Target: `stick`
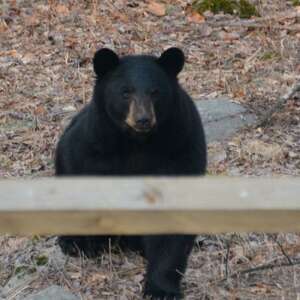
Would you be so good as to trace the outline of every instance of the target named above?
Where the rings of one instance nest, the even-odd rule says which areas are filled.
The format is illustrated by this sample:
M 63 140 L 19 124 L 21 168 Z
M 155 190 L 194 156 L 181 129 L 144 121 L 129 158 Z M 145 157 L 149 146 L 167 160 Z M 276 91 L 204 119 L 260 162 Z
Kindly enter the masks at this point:
M 270 17 L 270 16 L 263 18 L 264 17 L 256 18 L 251 20 L 229 21 L 208 21 L 207 24 L 213 27 L 244 27 L 255 28 L 270 27 L 275 28 L 273 27 L 288 29 L 288 27 L 284 26 L 282 26 L 274 25 L 274 22 L 282 22 L 289 19 L 293 19 L 299 17 L 300 15 L 297 11 L 291 10 L 293 11 L 286 12 L 276 15 Z M 294 27 L 297 28 L 297 26 Z
M 286 258 L 287 260 L 290 264 L 291 265 L 293 265 L 293 261 L 292 260 L 285 251 L 282 244 L 279 242 L 278 238 L 278 234 L 272 234 L 270 235 L 272 239 L 273 239 L 280 249 L 282 253 Z
M 298 260 L 294 260 L 292 265 L 291 266 L 290 262 L 285 262 L 278 264 L 268 264 L 262 265 L 255 267 L 242 270 L 236 272 L 230 275 L 229 274 L 229 278 L 236 278 L 239 276 L 252 273 L 259 271 L 265 271 L 265 270 L 277 268 L 282 267 L 289 267 L 293 266 L 298 265 L 300 264 L 300 259 Z M 228 280 L 226 277 L 219 281 L 222 283 Z
M 267 111 L 259 122 L 258 121 L 257 127 L 264 126 L 270 121 L 274 113 L 281 109 L 284 104 L 285 104 L 287 100 L 291 98 L 295 93 L 300 92 L 300 82 L 296 82 L 288 91 L 288 92 L 278 99 L 277 103 Z

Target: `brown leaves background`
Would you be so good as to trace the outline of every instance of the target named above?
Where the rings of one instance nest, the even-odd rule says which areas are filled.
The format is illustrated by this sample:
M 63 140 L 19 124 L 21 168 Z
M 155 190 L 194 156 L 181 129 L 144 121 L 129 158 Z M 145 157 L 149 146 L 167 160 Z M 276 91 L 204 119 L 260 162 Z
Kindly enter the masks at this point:
M 206 12 L 203 16 L 191 11 L 190 1 L 123 1 L 71 1 L 6 1 L 1 4 L 0 29 L 0 178 L 53 176 L 53 153 L 59 136 L 74 113 L 79 110 L 90 100 L 94 78 L 91 63 L 94 52 L 101 47 L 110 47 L 120 54 L 147 53 L 157 55 L 171 45 L 184 49 L 187 64 L 180 76 L 181 83 L 196 100 L 225 95 L 246 106 L 260 117 L 300 76 L 299 9 L 292 6 L 290 1 L 270 0 L 259 1 L 260 18 L 241 20 L 234 16 Z M 35 264 L 35 257 L 47 253 L 50 263 L 37 270 L 41 276 L 22 292 L 27 293 L 53 283 L 57 283 L 81 294 L 84 299 L 111 299 L 116 296 L 122 299 L 137 299 L 141 296 L 144 262 L 136 255 L 103 255 L 98 264 L 84 259 L 65 262 L 52 238 L 39 240 L 27 238 L 0 237 L 0 283 L 4 284 L 13 274 L 19 265 L 30 267 Z M 209 173 L 237 176 L 286 175 L 300 175 L 300 111 L 299 96 L 295 95 L 277 114 L 265 128 L 246 128 L 225 144 L 216 143 L 208 146 L 213 157 L 209 166 Z M 262 271 L 232 279 L 224 283 L 227 235 L 206 236 L 192 255 L 185 283 L 187 299 L 276 299 L 281 298 L 294 299 L 299 287 L 297 266 Z M 231 272 L 271 262 L 280 263 L 286 260 L 277 245 L 268 235 L 250 234 L 240 237 L 232 245 L 228 264 Z M 294 259 L 298 257 L 299 236 L 294 234 L 280 235 L 281 244 Z M 65 264 L 57 264 L 57 259 L 61 259 Z

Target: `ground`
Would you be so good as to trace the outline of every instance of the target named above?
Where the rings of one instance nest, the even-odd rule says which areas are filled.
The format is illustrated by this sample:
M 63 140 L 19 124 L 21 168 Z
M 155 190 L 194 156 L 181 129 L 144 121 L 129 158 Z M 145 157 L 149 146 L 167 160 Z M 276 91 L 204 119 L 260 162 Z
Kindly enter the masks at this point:
M 270 0 L 250 1 L 257 5 L 261 17 L 245 21 L 230 15 L 204 13 L 203 17 L 192 12 L 188 1 L 103 1 L 36 1 L 33 6 L 30 1 L 3 1 L 0 10 L 0 178 L 30 177 L 44 177 L 53 175 L 53 153 L 58 138 L 71 116 L 90 100 L 92 89 L 93 75 L 91 61 L 95 50 L 103 46 L 115 49 L 119 54 L 138 53 L 158 54 L 168 46 L 177 46 L 184 50 L 187 60 L 185 68 L 180 77 L 180 81 L 194 99 L 211 98 L 225 95 L 244 105 L 259 118 L 300 78 L 300 8 L 292 6 L 292 1 Z M 231 234 L 199 237 L 199 245 L 194 250 L 184 282 L 186 299 L 296 299 L 300 294 L 300 270 L 299 263 L 300 234 Z M 133 253 L 120 254 L 113 251 L 99 258 L 98 262 L 84 259 L 66 259 L 55 244 L 55 238 L 1 236 L 0 241 L 0 285 L 4 286 L 16 273 L 31 272 L 30 279 L 17 288 L 8 289 L 8 299 L 14 299 L 55 283 L 81 295 L 83 299 L 137 299 L 141 296 L 144 267 L 144 261 Z M 252 126 L 241 131 L 225 143 L 214 143 L 209 146 L 210 153 L 218 152 L 217 158 L 209 162 L 209 173 L 236 176 L 271 176 L 300 175 L 300 101 L 297 95 L 287 101 L 280 111 L 276 112 L 266 126 Z

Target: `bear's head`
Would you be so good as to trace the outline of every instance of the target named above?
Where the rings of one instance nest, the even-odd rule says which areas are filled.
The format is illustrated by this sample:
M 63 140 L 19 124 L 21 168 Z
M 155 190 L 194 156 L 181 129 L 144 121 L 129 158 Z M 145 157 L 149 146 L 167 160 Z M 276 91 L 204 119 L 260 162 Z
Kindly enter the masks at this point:
M 150 133 L 154 129 L 158 127 L 166 121 L 172 112 L 174 99 L 174 93 L 177 88 L 177 75 L 182 70 L 184 63 L 184 55 L 182 51 L 177 48 L 170 48 L 164 52 L 159 58 L 145 55 L 119 57 L 116 53 L 109 49 L 104 48 L 97 51 L 93 60 L 94 70 L 97 77 L 96 85 L 101 91 L 102 97 L 94 100 L 103 102 L 105 110 L 114 123 L 121 128 L 140 134 Z

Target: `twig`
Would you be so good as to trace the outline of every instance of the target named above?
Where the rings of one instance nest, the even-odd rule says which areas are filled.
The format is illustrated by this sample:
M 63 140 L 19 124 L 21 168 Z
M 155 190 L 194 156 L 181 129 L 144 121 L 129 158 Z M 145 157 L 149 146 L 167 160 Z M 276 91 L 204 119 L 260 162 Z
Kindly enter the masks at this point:
M 275 236 L 271 235 L 271 236 L 276 243 L 279 247 L 282 253 L 286 258 L 287 260 L 290 264 L 291 265 L 293 265 L 293 261 L 292 260 L 285 251 L 282 245 L 278 240 L 278 235 Z
M 10 289 L 7 294 L 7 298 L 5 299 L 10 300 L 15 299 L 17 295 L 18 295 L 26 289 L 30 287 L 30 284 L 38 278 L 37 274 L 36 276 L 35 274 L 34 276 L 27 279 L 19 287 Z
M 226 279 L 228 278 L 229 274 L 229 255 L 232 242 L 233 238 L 233 235 L 231 235 L 230 240 L 227 241 L 226 249 L 227 249 L 225 260 L 225 275 Z
M 109 256 L 109 271 L 112 278 L 113 269 L 112 256 L 112 248 L 111 243 L 111 239 L 110 237 L 108 241 L 109 243 L 109 250 L 108 248 L 109 252 L 108 254 Z
M 248 72 L 252 67 L 254 64 L 259 53 L 261 52 L 262 48 L 263 47 L 259 47 L 252 55 L 245 60 L 245 62 L 243 72 L 244 74 Z
M 259 122 L 258 121 L 257 127 L 264 126 L 270 121 L 274 113 L 281 109 L 284 104 L 285 104 L 287 100 L 291 98 L 295 93 L 300 92 L 300 82 L 298 82 L 294 84 L 291 89 L 288 90 L 288 92 L 278 99 L 277 103 L 267 111 Z
M 274 21 L 281 22 L 282 22 L 289 19 L 293 19 L 299 17 L 300 15 L 299 13 L 293 10 L 289 13 L 287 12 L 276 15 L 270 16 L 263 18 L 264 17 L 256 18 L 251 20 L 229 21 L 212 21 L 208 21 L 207 24 L 213 27 L 242 27 L 255 28 L 270 27 L 275 28 L 290 29 L 286 26 L 274 26 Z M 297 26 L 294 28 L 298 30 L 298 27 Z
M 291 265 L 289 262 L 288 263 L 274 264 L 269 264 L 261 265 L 256 267 L 250 268 L 243 270 L 238 271 L 234 273 L 229 276 L 231 278 L 236 278 L 239 276 L 252 273 L 259 271 L 264 271 L 270 269 L 278 268 L 283 267 L 290 267 Z M 293 266 L 298 265 L 300 264 L 300 259 L 298 260 L 294 260 L 293 262 Z M 228 278 L 223 278 L 225 279 L 220 280 L 220 283 L 227 281 Z
M 287 30 L 288 33 L 296 33 L 300 31 L 300 27 L 299 24 L 289 25 L 290 26 L 282 25 L 271 25 L 267 23 L 254 23 L 238 22 L 234 22 L 226 24 L 227 23 L 220 23 L 214 24 L 210 22 L 208 22 L 208 26 L 209 25 L 212 27 L 246 27 L 249 29 L 270 29 L 279 31 L 280 30 Z
M 7 298 L 5 299 L 8 300 L 12 300 L 14 299 L 25 290 L 30 287 L 29 283 L 28 285 L 25 285 L 20 288 L 16 290 L 16 292 Z
M 288 261 L 290 265 L 294 265 L 293 261 L 292 260 L 285 251 L 281 243 L 277 240 L 276 241 L 276 242 L 278 245 L 282 253 L 286 258 Z

